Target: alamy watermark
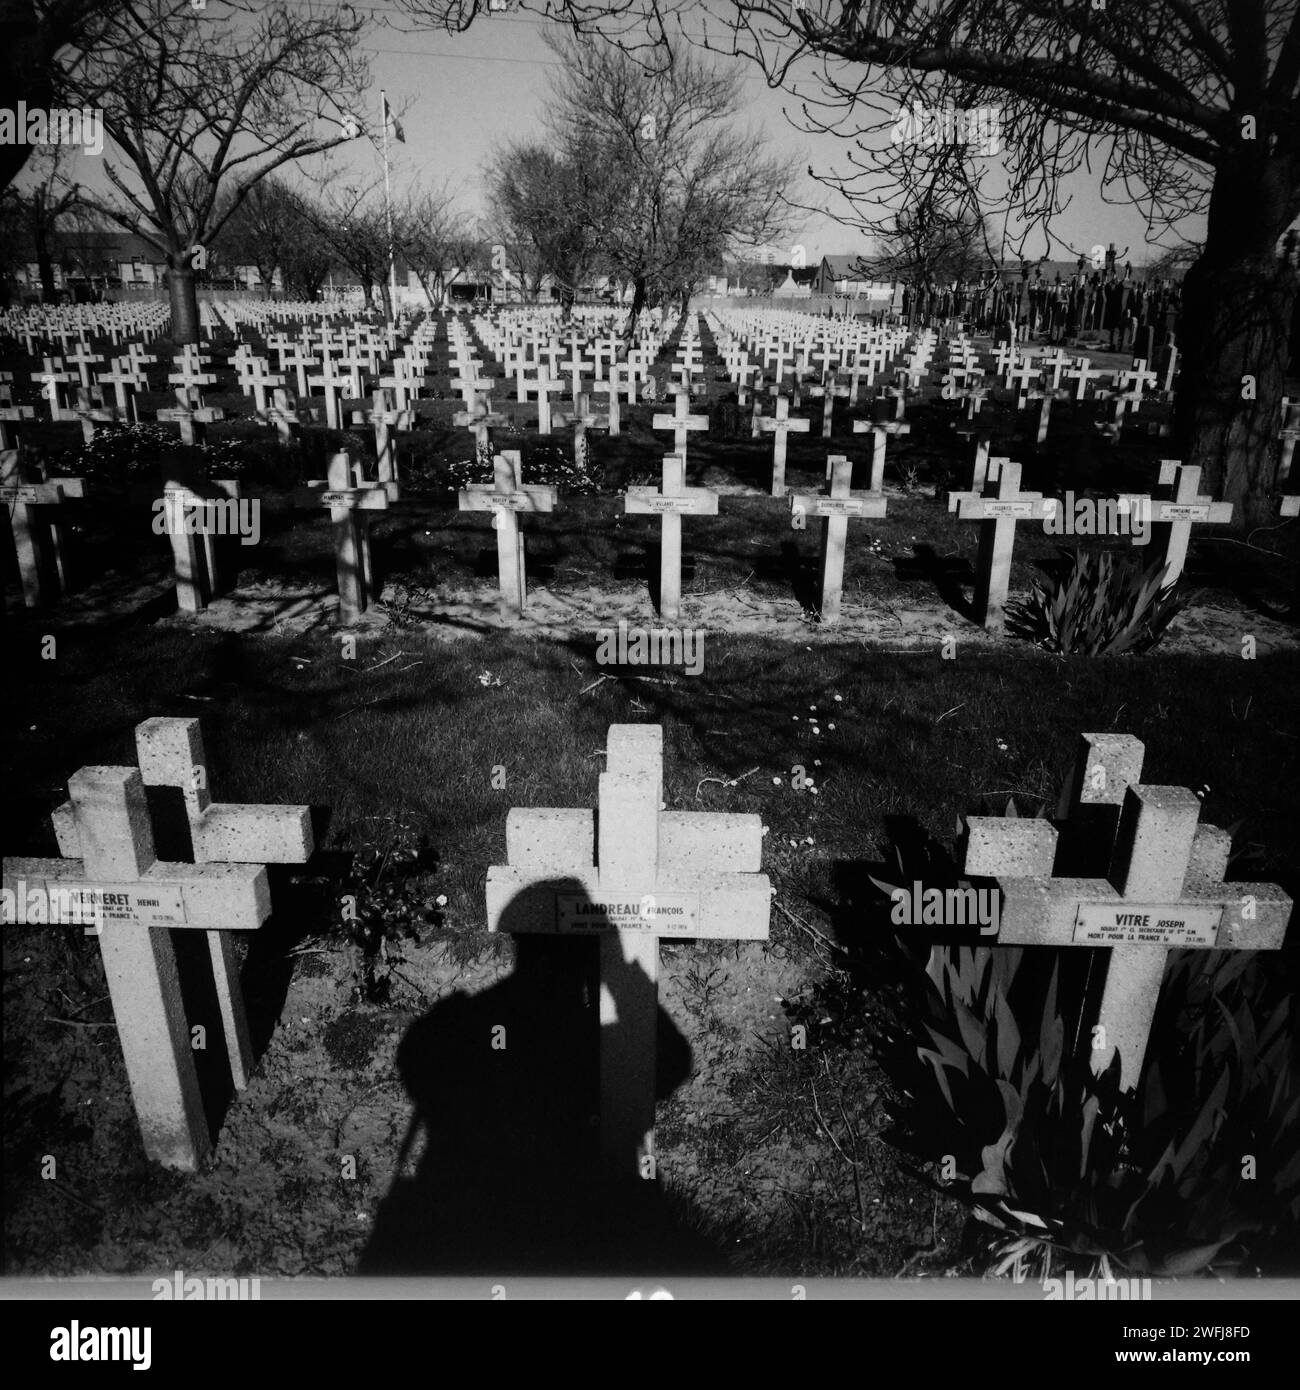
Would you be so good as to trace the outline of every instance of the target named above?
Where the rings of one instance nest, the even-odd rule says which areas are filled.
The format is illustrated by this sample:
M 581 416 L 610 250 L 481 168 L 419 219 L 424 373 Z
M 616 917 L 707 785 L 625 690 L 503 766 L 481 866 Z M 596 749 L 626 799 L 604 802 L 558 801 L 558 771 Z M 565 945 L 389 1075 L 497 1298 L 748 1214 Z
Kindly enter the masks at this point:
M 1044 530 L 1047 535 L 1109 536 L 1129 536 L 1134 545 L 1145 546 L 1151 539 L 1152 511 L 1150 499 L 1140 495 L 1109 498 L 1076 497 L 1073 491 L 1067 491 L 1061 499 L 1047 499 L 1044 503 Z
M 239 536 L 242 545 L 257 545 L 260 539 L 260 500 L 232 497 L 209 498 L 201 496 L 187 489 L 169 489 L 152 504 L 153 517 L 152 530 L 155 535 L 192 535 Z
M 0 889 L 0 925 L 75 925 L 84 927 L 86 935 L 101 935 L 104 922 L 118 905 L 112 893 L 79 887 L 57 888 L 41 883 L 32 884 L 20 877 L 13 888 Z
M 103 111 L 97 108 L 52 108 L 30 107 L 20 100 L 15 108 L 0 108 L 0 145 L 65 146 L 80 146 L 85 154 L 99 156 L 104 146 Z
M 1000 891 L 996 888 L 954 887 L 948 888 L 926 887 L 918 880 L 909 887 L 896 887 L 891 890 L 891 924 L 900 925 L 946 927 L 977 927 L 981 936 L 997 936 L 1000 917 Z
M 597 664 L 621 666 L 633 665 L 682 666 L 686 674 L 699 675 L 704 667 L 704 631 L 700 629 L 649 629 L 629 626 L 626 620 L 619 620 L 617 630 L 604 628 L 598 630 Z
M 1002 151 L 1001 107 L 989 105 L 966 109 L 948 106 L 937 107 L 929 106 L 917 99 L 897 112 L 890 135 L 891 145 L 917 145 L 927 149 L 949 146 L 975 147 L 980 155 L 993 156 Z

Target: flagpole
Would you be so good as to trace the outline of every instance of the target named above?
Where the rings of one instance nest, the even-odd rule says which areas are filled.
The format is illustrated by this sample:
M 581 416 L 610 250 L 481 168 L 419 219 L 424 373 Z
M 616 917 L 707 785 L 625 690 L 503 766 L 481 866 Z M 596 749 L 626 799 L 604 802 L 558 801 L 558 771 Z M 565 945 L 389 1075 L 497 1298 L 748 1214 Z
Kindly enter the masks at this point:
M 381 88 L 381 115 L 383 130 L 383 140 L 382 145 L 384 170 L 386 224 L 389 262 L 390 306 L 390 317 L 395 320 L 396 316 L 396 292 L 397 288 L 392 225 L 391 192 L 388 145 L 389 110 L 385 92 Z

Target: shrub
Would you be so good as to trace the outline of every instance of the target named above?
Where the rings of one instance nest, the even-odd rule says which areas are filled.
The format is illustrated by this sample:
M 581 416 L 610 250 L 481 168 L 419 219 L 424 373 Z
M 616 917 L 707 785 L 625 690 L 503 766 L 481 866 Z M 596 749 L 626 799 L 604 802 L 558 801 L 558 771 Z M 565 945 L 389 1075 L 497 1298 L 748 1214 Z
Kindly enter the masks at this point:
M 1162 585 L 1164 563 L 1159 557 L 1143 568 L 1135 557 L 1122 557 L 1112 549 L 1082 549 L 1061 552 L 1069 562 L 1059 578 L 1039 577 L 1029 598 L 1007 604 L 1007 630 L 1046 649 L 1066 655 L 1095 655 L 1147 651 L 1160 640 L 1172 619 L 1189 603 L 1189 597 L 1176 593 L 1176 585 Z

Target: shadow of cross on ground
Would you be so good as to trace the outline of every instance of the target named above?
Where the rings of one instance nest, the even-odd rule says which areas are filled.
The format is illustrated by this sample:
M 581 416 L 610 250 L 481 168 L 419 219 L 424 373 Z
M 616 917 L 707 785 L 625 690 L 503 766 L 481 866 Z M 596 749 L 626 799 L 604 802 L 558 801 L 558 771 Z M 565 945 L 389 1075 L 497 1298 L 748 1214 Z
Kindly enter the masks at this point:
M 772 889 L 760 866 L 762 827 L 758 816 L 662 811 L 662 727 L 655 725 L 612 725 L 609 733 L 607 770 L 600 775 L 599 818 L 586 809 L 512 809 L 507 820 L 508 865 L 488 869 L 488 927 L 516 936 L 516 972 L 479 996 L 444 1001 L 413 1027 L 399 1050 L 399 1067 L 417 1109 L 412 1124 L 429 1129 L 427 1149 L 414 1178 L 399 1177 L 380 1214 L 362 1272 L 465 1269 L 634 1270 L 660 1260 L 677 1268 L 721 1268 L 718 1253 L 684 1227 L 658 1187 L 653 1132 L 656 1099 L 669 1095 L 690 1073 L 690 1050 L 657 1003 L 660 940 L 676 938 L 766 939 Z

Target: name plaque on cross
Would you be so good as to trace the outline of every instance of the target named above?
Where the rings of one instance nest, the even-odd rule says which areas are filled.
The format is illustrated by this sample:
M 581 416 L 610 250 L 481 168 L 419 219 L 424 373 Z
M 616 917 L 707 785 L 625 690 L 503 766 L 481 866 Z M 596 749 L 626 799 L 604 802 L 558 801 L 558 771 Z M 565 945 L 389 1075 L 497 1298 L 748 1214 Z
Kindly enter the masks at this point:
M 1208 520 L 1210 515 L 1209 507 L 1204 505 L 1184 505 L 1167 503 L 1160 508 L 1160 520 L 1184 519 L 1202 521 Z
M 7 502 L 15 502 L 27 505 L 38 505 L 41 500 L 38 488 L 34 485 L 26 485 L 22 486 L 0 488 L 0 498 Z
M 73 912 L 81 914 L 78 920 L 93 920 L 98 923 L 135 922 L 149 926 L 186 926 L 187 918 L 182 892 L 177 888 L 140 889 L 127 884 L 105 884 L 68 889 L 69 904 Z
M 1123 903 L 1114 904 L 1079 904 L 1073 936 L 1073 943 L 1103 945 L 1126 944 L 1214 947 L 1222 920 L 1223 910 L 1218 906 L 1193 907 L 1181 906 L 1175 911 L 1166 906 Z
M 1029 502 L 1013 502 L 985 501 L 982 507 L 982 513 L 985 518 L 1010 517 L 1023 518 L 1033 516 L 1035 510 L 1033 504 Z
M 583 895 L 556 895 L 556 932 L 562 934 L 581 934 L 616 931 L 641 931 L 667 937 L 675 935 L 698 935 L 700 919 L 700 902 L 698 894 L 677 894 L 647 895 L 639 899 L 630 893 L 621 895 L 614 893 L 598 902 Z
M 664 515 L 707 514 L 695 496 L 664 496 L 649 488 L 628 488 L 628 495 L 636 499 L 636 511 L 646 514 Z M 698 492 L 698 488 L 691 491 Z M 716 514 L 716 508 L 712 514 Z
M 860 518 L 868 515 L 866 499 L 858 498 L 842 499 L 813 496 L 803 501 L 802 510 L 808 515 L 827 517 L 851 517 Z

